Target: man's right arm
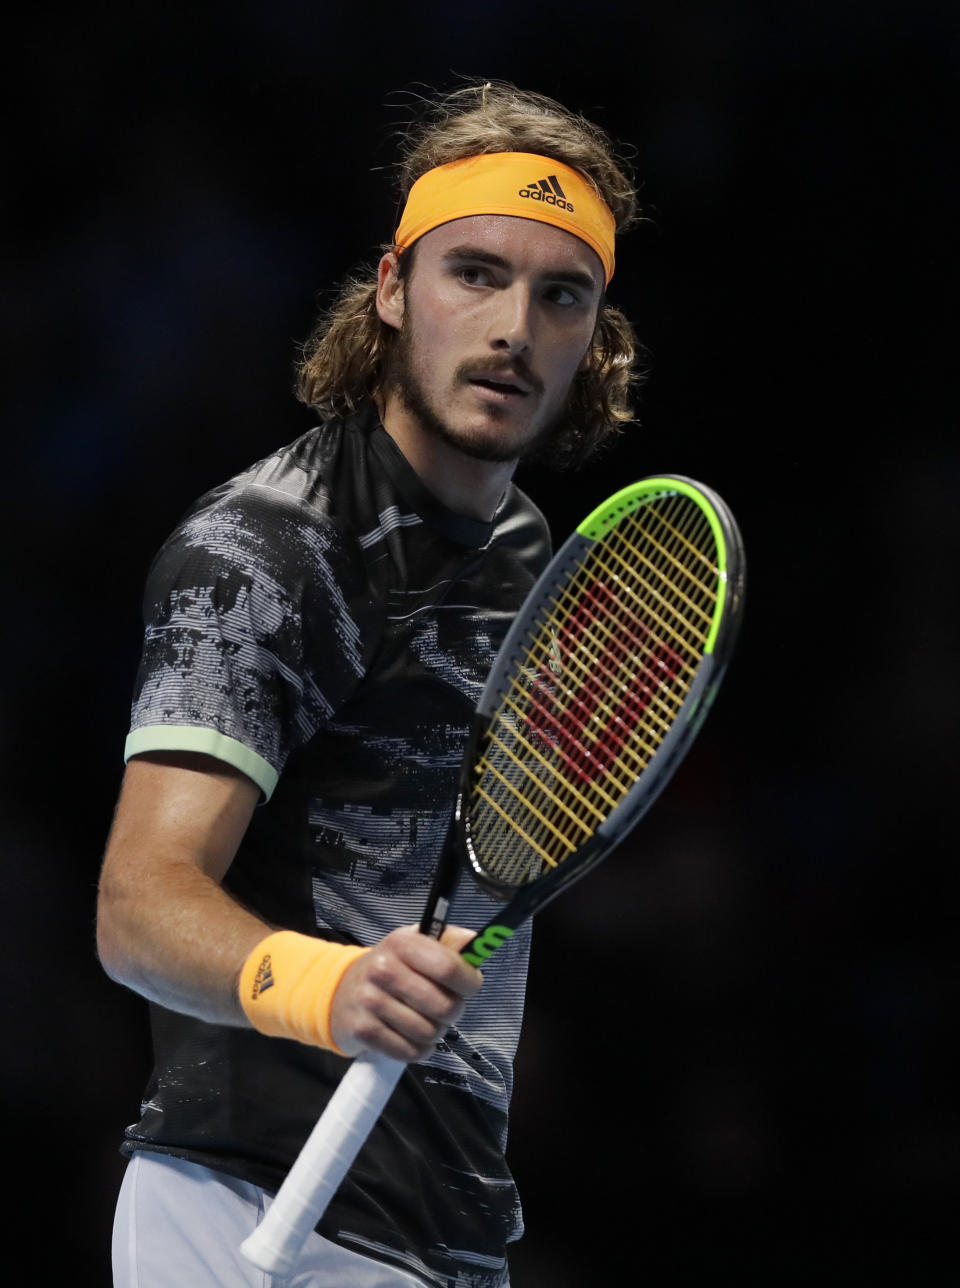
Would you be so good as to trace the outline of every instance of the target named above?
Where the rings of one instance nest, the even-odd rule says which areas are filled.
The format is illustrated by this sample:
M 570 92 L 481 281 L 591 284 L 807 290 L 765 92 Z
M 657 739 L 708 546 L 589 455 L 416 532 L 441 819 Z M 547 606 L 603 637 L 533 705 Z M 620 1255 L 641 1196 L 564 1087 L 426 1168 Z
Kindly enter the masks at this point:
M 239 970 L 248 955 L 274 928 L 242 907 L 220 887 L 257 805 L 260 790 L 245 774 L 209 757 L 184 752 L 135 757 L 128 764 L 104 859 L 99 889 L 97 941 L 101 962 L 110 977 L 167 1008 L 221 1024 L 247 1025 L 236 990 Z
M 238 983 L 245 960 L 276 929 L 234 900 L 221 886 L 257 804 L 260 790 L 246 775 L 210 757 L 186 753 L 160 753 L 135 757 L 128 764 L 104 860 L 98 903 L 97 943 L 101 961 L 110 977 L 167 1008 L 216 1023 L 252 1027 L 239 1000 Z M 405 1061 L 421 1059 L 460 1014 L 467 999 L 480 988 L 481 974 L 457 956 L 470 937 L 469 931 L 449 926 L 440 944 L 407 926 L 391 933 L 348 966 L 334 995 L 330 1027 L 336 1043 L 347 1055 L 371 1048 Z

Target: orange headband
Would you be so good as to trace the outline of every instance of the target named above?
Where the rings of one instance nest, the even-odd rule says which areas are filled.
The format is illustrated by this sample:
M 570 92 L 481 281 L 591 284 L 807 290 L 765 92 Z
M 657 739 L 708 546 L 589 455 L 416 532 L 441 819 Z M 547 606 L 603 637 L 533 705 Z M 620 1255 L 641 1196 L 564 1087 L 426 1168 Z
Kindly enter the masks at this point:
M 501 152 L 474 156 L 442 165 L 425 173 L 413 184 L 394 239 L 399 251 L 407 248 L 430 230 L 457 219 L 479 214 L 511 215 L 541 221 L 569 232 L 594 249 L 602 263 L 607 285 L 613 276 L 615 225 L 614 214 L 582 175 L 557 160 L 531 153 Z

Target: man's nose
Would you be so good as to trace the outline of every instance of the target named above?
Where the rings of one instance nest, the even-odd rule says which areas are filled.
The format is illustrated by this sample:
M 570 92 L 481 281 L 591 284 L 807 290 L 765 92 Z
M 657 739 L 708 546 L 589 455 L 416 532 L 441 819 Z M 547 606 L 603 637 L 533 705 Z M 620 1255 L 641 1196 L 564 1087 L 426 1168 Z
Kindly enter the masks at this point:
M 533 337 L 532 301 L 529 289 L 525 284 L 517 282 L 497 293 L 495 308 L 489 335 L 491 347 L 514 354 L 524 353 L 531 348 Z

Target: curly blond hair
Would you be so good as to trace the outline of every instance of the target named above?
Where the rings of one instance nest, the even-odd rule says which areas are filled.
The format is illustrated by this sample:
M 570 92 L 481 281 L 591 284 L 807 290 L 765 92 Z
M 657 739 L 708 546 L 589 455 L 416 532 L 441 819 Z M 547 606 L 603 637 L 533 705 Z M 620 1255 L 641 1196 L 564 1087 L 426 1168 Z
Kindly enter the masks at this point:
M 425 104 L 421 119 L 404 135 L 398 167 L 399 209 L 403 208 L 414 182 L 428 170 L 464 157 L 504 151 L 529 152 L 550 156 L 581 172 L 613 212 L 619 234 L 639 219 L 636 192 L 625 161 L 617 155 L 612 141 L 600 127 L 549 98 L 503 82 L 476 81 Z M 323 315 L 302 349 L 297 369 L 296 393 L 301 401 L 325 414 L 347 414 L 380 391 L 397 331 L 380 320 L 376 307 L 377 277 L 375 268 L 347 280 L 332 306 Z M 643 379 L 638 367 L 638 346 L 631 324 L 622 312 L 604 301 L 601 305 L 590 350 L 573 383 L 564 414 L 550 438 L 542 445 L 537 457 L 557 468 L 574 468 L 584 462 L 634 418 L 629 394 Z M 400 276 L 408 276 L 412 268 L 415 246 L 400 258 Z

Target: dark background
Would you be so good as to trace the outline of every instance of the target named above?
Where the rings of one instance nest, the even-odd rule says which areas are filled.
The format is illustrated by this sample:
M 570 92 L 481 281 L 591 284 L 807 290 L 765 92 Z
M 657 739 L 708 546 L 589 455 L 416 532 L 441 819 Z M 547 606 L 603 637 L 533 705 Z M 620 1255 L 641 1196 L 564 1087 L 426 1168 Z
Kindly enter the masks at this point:
M 108 1282 L 109 1223 L 122 1165 L 116 1150 L 148 1071 L 144 1005 L 102 976 L 93 953 L 94 886 L 116 790 L 140 633 L 139 596 L 149 557 L 192 498 L 313 423 L 290 395 L 293 355 L 333 285 L 391 236 L 393 139 L 422 88 L 452 88 L 457 74 L 501 77 L 562 99 L 631 145 L 648 221 L 623 243 L 611 292 L 649 347 L 652 372 L 633 426 L 614 455 L 571 479 L 530 471 L 523 480 L 561 537 L 613 486 L 655 471 L 687 472 L 717 488 L 739 516 L 750 559 L 747 624 L 728 680 L 695 751 L 635 836 L 594 878 L 539 919 L 511 1145 L 530 1232 L 514 1258 L 515 1288 L 613 1283 L 698 1284 L 719 1275 L 770 1285 L 883 1281 L 954 1283 L 960 1128 L 957 1105 L 956 842 L 951 840 L 957 603 L 956 345 L 958 29 L 954 2 L 697 0 L 589 6 L 490 0 L 483 6 L 208 2 L 193 8 L 96 4 L 7 21 L 2 77 L 9 99 L 2 309 L 5 402 L 5 861 L 2 1091 L 14 1189 L 7 1239 L 27 1234 L 40 1260 L 29 1282 Z

